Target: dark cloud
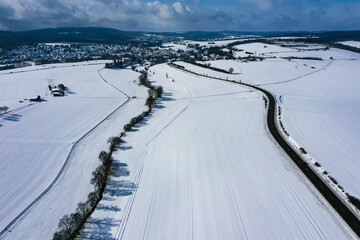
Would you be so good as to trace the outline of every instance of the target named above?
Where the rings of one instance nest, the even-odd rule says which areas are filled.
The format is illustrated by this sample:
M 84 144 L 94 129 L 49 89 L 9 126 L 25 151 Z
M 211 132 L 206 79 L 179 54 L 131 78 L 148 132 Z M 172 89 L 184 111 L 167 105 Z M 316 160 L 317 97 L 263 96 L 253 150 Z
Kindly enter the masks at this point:
M 91 26 L 112 27 L 125 30 L 168 31 L 209 30 L 243 30 L 264 31 L 287 30 L 336 30 L 359 29 L 360 11 L 360 2 L 352 0 L 339 1 L 335 0 L 295 0 L 229 0 L 225 1 L 215 0 L 180 0 L 176 1 L 164 0 L 158 1 L 132 0 L 10 0 L 0 0 L 0 29 L 14 31 L 50 27 L 83 26 Z

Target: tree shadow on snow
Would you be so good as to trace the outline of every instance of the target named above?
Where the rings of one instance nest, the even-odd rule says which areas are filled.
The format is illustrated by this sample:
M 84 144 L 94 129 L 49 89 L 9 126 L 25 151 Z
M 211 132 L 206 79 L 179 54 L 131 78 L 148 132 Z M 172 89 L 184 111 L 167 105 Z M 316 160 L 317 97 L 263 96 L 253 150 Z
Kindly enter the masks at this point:
M 107 186 L 107 190 L 106 188 L 104 199 L 108 200 L 112 200 L 114 196 L 115 197 L 120 197 L 127 196 L 131 195 L 136 188 L 136 185 L 130 181 L 124 180 L 116 181 L 118 180 L 110 180 Z
M 96 209 L 108 212 L 119 212 L 122 210 L 117 206 L 105 201 L 114 201 L 116 197 L 120 197 L 127 196 L 131 195 L 136 188 L 136 184 L 132 183 L 131 181 L 125 180 L 115 180 L 111 178 L 118 178 L 124 176 L 129 176 L 130 172 L 126 163 L 122 163 L 118 160 L 114 160 L 111 166 L 111 177 L 108 182 L 104 195 L 103 199 L 98 205 Z M 114 240 L 112 233 L 112 229 L 120 224 L 122 220 L 116 220 L 112 218 L 91 218 L 87 223 L 85 228 L 82 233 L 82 239 L 95 240 Z
M 148 117 L 146 117 L 140 122 L 135 124 L 129 132 L 134 131 L 132 132 L 136 132 L 139 131 L 141 127 L 148 125 Z
M 108 205 L 100 204 L 97 206 L 97 210 L 111 211 L 115 212 L 119 212 L 122 210 L 118 207 L 113 205 Z
M 126 131 L 130 133 L 131 132 L 138 132 L 139 131 L 138 127 L 137 129 L 135 125 L 134 128 L 133 126 L 130 130 Z
M 104 193 L 104 200 L 110 201 L 114 201 L 114 197 L 120 197 L 127 196 L 131 195 L 136 188 L 136 184 L 130 181 L 126 180 L 116 180 L 112 179 L 114 177 L 118 178 L 124 176 L 129 176 L 130 172 L 127 167 L 127 164 L 121 162 L 117 160 L 115 160 L 112 165 L 111 168 L 111 177 L 108 182 L 106 189 Z
M 128 165 L 126 163 L 122 163 L 118 161 L 114 161 L 111 167 L 111 176 L 114 177 L 129 176 L 130 174 L 130 172 L 127 167 Z
M 17 122 L 20 121 L 20 120 L 22 116 L 23 115 L 15 114 L 11 114 L 7 116 L 2 119 L 9 121 L 13 121 Z
M 129 150 L 134 148 L 131 146 L 120 146 L 119 149 L 124 151 Z
M 83 232 L 82 237 L 83 239 L 96 240 L 114 240 L 111 233 L 111 228 L 115 227 L 119 225 L 121 221 L 116 220 L 112 218 L 93 218 L 88 221 L 86 229 Z
M 154 109 L 155 111 L 161 109 L 165 108 L 165 107 L 161 102 L 157 102 L 155 106 L 154 105 Z
M 171 93 L 165 92 L 161 95 L 163 96 L 159 99 L 159 102 L 166 101 L 173 101 L 176 99 L 172 98 L 173 94 Z

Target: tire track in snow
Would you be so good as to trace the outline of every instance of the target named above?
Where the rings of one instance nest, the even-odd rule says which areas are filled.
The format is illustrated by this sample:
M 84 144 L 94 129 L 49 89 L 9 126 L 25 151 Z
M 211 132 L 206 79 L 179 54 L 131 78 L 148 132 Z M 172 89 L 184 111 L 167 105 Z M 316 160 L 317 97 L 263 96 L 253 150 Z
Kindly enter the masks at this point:
M 168 124 L 163 127 L 145 147 L 143 157 L 142 157 L 140 169 L 137 175 L 135 182 L 135 186 L 138 186 L 139 182 L 140 182 L 145 163 L 145 160 L 148 155 L 148 149 L 151 144 L 160 136 L 162 132 L 166 129 L 179 117 L 187 110 L 192 101 L 192 98 L 190 98 L 186 106 L 180 110 L 180 112 L 172 118 Z M 125 209 L 125 215 L 124 219 L 120 225 L 115 236 L 115 239 L 122 239 L 125 232 L 127 223 L 133 206 L 137 191 L 135 191 L 131 196 L 130 200 L 129 200 Z M 149 212 L 148 211 L 147 222 L 144 231 L 143 239 L 145 236 L 147 229 L 149 215 Z M 193 95 L 190 90 L 191 89 L 186 88 L 190 95 L 190 96 L 194 96 Z
M 24 184 L 5 201 L 1 204 L 0 205 L 0 210 L 2 209 L 12 200 L 26 187 L 27 187 L 28 184 L 32 182 L 41 170 L 45 164 L 46 162 L 44 161 L 39 167 L 37 170 Z M 50 156 L 54 151 L 54 149 L 52 149 L 49 154 Z M 7 166 L 6 164 L 5 167 Z
M 190 190 L 191 206 L 191 216 L 192 222 L 191 220 L 192 234 L 192 240 L 196 239 L 195 238 L 194 229 L 194 207 L 193 192 L 192 175 L 192 169 L 189 163 L 189 159 L 187 159 L 187 165 L 188 163 L 187 169 L 187 173 L 189 181 Z
M 314 74 L 323 70 L 329 67 L 333 62 L 334 61 L 330 61 L 328 64 L 321 68 L 315 71 L 299 76 L 288 80 L 275 82 L 271 83 L 257 84 L 253 85 L 255 86 L 259 86 L 274 85 L 285 83 L 286 83 L 297 80 L 310 75 Z
M 234 190 L 232 183 L 229 178 L 228 175 L 229 174 L 225 174 L 225 178 L 228 185 L 230 187 L 231 193 L 232 198 L 235 204 L 237 210 L 237 214 L 240 219 L 241 225 L 244 232 L 245 237 L 247 240 L 249 239 L 253 239 L 253 237 L 250 230 L 249 234 L 246 229 L 246 227 L 244 223 L 244 220 L 242 216 L 243 215 L 241 210 L 240 209 Z M 225 173 L 228 171 L 225 171 L 223 164 L 219 164 L 220 167 L 221 165 L 222 171 L 222 172 L 226 172 Z
M 158 186 L 158 174 L 155 174 L 155 182 L 154 180 L 152 191 L 151 198 L 149 206 L 147 213 L 146 221 L 145 226 L 143 233 L 143 237 L 142 238 L 143 240 L 148 239 L 149 230 L 148 230 L 151 223 L 150 219 L 152 216 L 152 212 L 154 204 L 155 193 L 157 192 Z M 159 162 L 159 161 L 157 158 L 155 172 L 158 172 Z
M 135 190 L 131 195 L 125 207 L 124 212 L 125 217 L 119 226 L 115 235 L 115 239 L 121 239 L 123 234 L 124 234 L 125 228 L 132 208 L 133 202 L 134 202 L 137 191 Z M 145 160 L 147 155 L 148 155 L 148 150 L 147 146 L 146 146 L 142 156 L 140 165 L 139 170 L 137 173 L 134 181 L 135 187 L 137 187 L 140 181 L 145 164 Z
M 277 164 L 267 151 L 263 150 L 262 151 L 267 157 L 270 161 L 277 174 L 281 180 L 288 191 L 296 202 L 298 206 L 299 206 L 306 217 L 312 224 L 320 239 L 326 240 L 326 237 L 324 234 L 321 229 L 303 204 L 300 199 L 291 186 L 286 177 L 281 172 Z M 282 195 L 281 199 L 284 204 L 288 210 L 294 221 L 301 233 L 305 240 L 306 239 L 310 239 L 310 236 L 309 236 L 307 231 L 306 230 L 303 226 L 302 222 L 298 222 L 298 217 L 291 204 L 288 204 L 288 201 L 284 201 L 286 200 L 286 198 L 282 197 L 286 195 L 283 194 Z M 257 144 L 259 149 L 263 149 L 256 140 L 255 144 L 256 143 Z M 280 187 L 280 191 L 282 190 Z M 305 234 L 306 232 L 306 236 L 305 238 Z M 305 233 L 303 231 L 304 229 Z M 302 227 L 299 226 L 301 225 Z

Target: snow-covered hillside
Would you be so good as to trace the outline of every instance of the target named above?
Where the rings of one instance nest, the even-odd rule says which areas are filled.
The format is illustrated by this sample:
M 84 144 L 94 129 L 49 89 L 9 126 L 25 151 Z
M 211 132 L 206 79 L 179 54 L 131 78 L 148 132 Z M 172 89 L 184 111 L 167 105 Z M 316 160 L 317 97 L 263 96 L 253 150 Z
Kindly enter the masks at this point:
M 153 84 L 164 86 L 164 95 L 150 115 L 125 135 L 125 143 L 113 153 L 114 164 L 104 197 L 80 234 L 82 239 L 344 239 L 357 238 L 275 142 L 268 131 L 265 120 L 266 112 L 263 96 L 252 89 L 235 84 L 192 74 L 165 64 L 150 66 L 149 77 Z M 5 239 L 50 239 L 63 215 L 73 213 L 78 202 L 85 201 L 93 187 L 90 183 L 92 172 L 99 164 L 98 153 L 108 148 L 107 139 L 122 132 L 124 124 L 146 109 L 147 89 L 137 84 L 138 73 L 127 69 L 116 70 L 103 69 L 104 61 L 71 64 L 56 64 L 29 67 L 0 72 L 0 106 L 10 106 L 9 112 L 0 115 L 0 231 L 4 228 L 39 196 L 43 196 L 0 238 Z M 234 74 L 227 74 L 182 62 L 175 62 L 199 74 L 256 85 L 268 90 L 274 95 L 281 110 L 281 120 L 293 143 L 305 149 L 314 162 L 318 162 L 349 193 L 360 198 L 358 161 L 360 136 L 359 126 L 360 54 L 334 48 L 324 49 L 289 46 L 283 47 L 271 44 L 252 43 L 238 45 L 234 54 L 253 52 L 268 57 L 260 61 L 223 60 L 206 62 L 215 67 L 227 70 L 233 68 Z M 51 97 L 48 83 L 63 84 L 68 88 L 64 97 Z M 317 57 L 324 60 L 289 59 L 285 57 Z M 38 96 L 43 98 L 42 102 L 29 103 L 26 99 Z M 51 190 L 41 195 L 50 186 Z
M 177 42 L 165 43 L 164 42 L 163 47 L 167 48 L 171 48 L 177 50 L 191 51 L 195 49 L 192 48 L 187 46 L 190 44 L 191 45 L 198 45 L 202 47 L 221 47 L 226 46 L 229 44 L 236 42 L 246 41 L 252 39 L 250 38 L 244 38 L 242 39 L 233 39 L 227 40 L 207 41 L 191 41 L 189 40 L 183 41 L 176 43 Z M 248 36 L 251 37 L 253 36 Z
M 278 45 L 259 43 L 246 43 L 248 44 L 243 44 L 234 46 L 234 49 L 240 50 L 242 51 L 236 52 L 235 51 L 235 56 L 238 57 L 243 57 L 249 55 L 247 52 L 254 54 L 261 55 L 269 55 L 267 54 L 286 52 L 286 53 L 291 52 L 297 52 L 297 50 L 295 49 L 284 47 L 276 46 Z
M 137 79 L 138 74 L 130 70 L 100 70 L 104 65 L 70 66 L 64 66 L 60 64 L 45 70 L 22 69 L 20 73 L 7 74 L 3 72 L 0 76 L 0 101 L 8 104 L 10 112 L 0 115 L 0 149 L 1 153 L 0 164 L 0 182 L 4 183 L 0 189 L 0 228 L 3 229 L 50 185 L 66 162 L 66 166 L 61 176 L 52 189 L 18 222 L 3 237 L 7 239 L 42 239 L 49 238 L 56 229 L 59 219 L 66 213 L 72 213 L 79 201 L 84 201 L 92 188 L 90 184 L 91 173 L 99 163 L 97 157 L 100 151 L 107 148 L 107 139 L 121 131 L 124 124 L 135 115 L 145 110 L 144 99 L 147 95 L 145 88 L 137 86 L 133 81 Z M 69 88 L 65 97 L 51 97 L 48 88 L 48 79 L 57 84 L 62 83 Z M 20 104 L 18 100 L 37 96 L 38 94 L 44 98 L 43 102 L 29 104 L 27 100 Z M 127 102 L 127 96 L 117 89 L 122 89 L 127 95 L 140 97 Z M 116 108 L 118 110 L 109 116 Z
M 340 220 L 329 210 L 327 205 L 318 194 L 307 182 L 273 141 L 266 129 L 264 101 L 259 93 L 237 85 L 195 76 L 162 64 L 151 68 L 156 74 L 151 76 L 151 80 L 164 87 L 166 95 L 150 118 L 136 129 L 125 136 L 126 144 L 123 151 L 116 152 L 115 158 L 119 160 L 119 172 L 112 176 L 105 196 L 86 225 L 82 238 L 87 239 L 273 239 L 346 239 L 351 238 L 343 227 Z M 169 78 L 165 77 L 168 72 Z
M 360 48 L 360 42 L 358 41 L 343 41 L 345 42 L 340 42 L 341 44 L 346 45 L 353 47 Z
M 305 58 L 319 58 L 325 60 L 333 59 L 340 60 L 344 60 L 355 59 L 359 60 L 360 58 L 359 54 L 340 49 L 334 48 L 326 49 L 326 45 L 317 45 L 311 44 L 299 47 L 299 44 L 293 45 L 290 43 L 286 43 L 288 47 L 282 47 L 274 44 L 254 43 L 247 43 L 234 46 L 234 48 L 238 50 L 234 52 L 234 57 L 238 58 L 239 57 L 255 56 L 255 55 L 263 57 L 269 57 L 282 58 L 286 57 Z
M 268 59 L 256 62 L 245 62 L 228 60 L 210 61 L 211 66 L 227 70 L 232 67 L 235 74 L 225 74 L 185 63 L 180 64 L 198 73 L 241 81 L 245 83 L 258 85 L 270 91 L 277 96 L 279 105 L 282 109 L 282 120 L 286 130 L 297 144 L 305 149 L 312 158 L 322 166 L 347 192 L 360 198 L 360 189 L 357 183 L 360 182 L 359 172 L 360 166 L 357 157 L 360 153 L 360 148 L 357 144 L 359 140 L 360 132 L 358 126 L 360 113 L 358 109 L 359 101 L 360 83 L 358 79 L 360 72 L 360 54 L 334 48 L 324 51 L 303 51 L 308 56 L 313 56 L 328 59 L 332 55 L 334 60 L 319 61 L 299 60 Z M 284 56 L 293 56 L 294 52 L 289 53 L 275 53 Z

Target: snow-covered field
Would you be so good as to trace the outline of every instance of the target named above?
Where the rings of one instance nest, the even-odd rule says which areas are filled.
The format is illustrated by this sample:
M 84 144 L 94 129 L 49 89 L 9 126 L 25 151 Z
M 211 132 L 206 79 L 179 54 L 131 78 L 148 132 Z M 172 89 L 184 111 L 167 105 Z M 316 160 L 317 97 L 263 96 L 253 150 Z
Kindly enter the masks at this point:
M 208 41 L 191 41 L 189 40 L 183 41 L 179 43 L 172 42 L 170 43 L 164 43 L 163 46 L 164 47 L 175 49 L 178 50 L 191 51 L 195 50 L 192 48 L 188 48 L 188 44 L 192 44 L 193 45 L 197 44 L 202 47 L 222 47 L 227 45 L 231 43 L 245 41 L 250 39 L 252 38 L 245 38 L 241 39 L 234 39 L 228 40 Z
M 131 118 L 144 110 L 144 99 L 147 94 L 145 88 L 137 86 L 133 81 L 137 79 L 138 74 L 128 70 L 100 70 L 104 65 L 86 65 L 79 63 L 74 67 L 70 65 L 54 65 L 50 69 L 38 68 L 43 70 L 34 70 L 35 67 L 16 69 L 19 73 L 7 74 L 3 71 L 0 77 L 0 101 L 10 107 L 10 113 L 0 115 L 0 149 L 1 153 L 0 164 L 0 225 L 1 231 L 9 223 L 51 184 L 68 157 L 65 170 L 53 188 L 22 218 L 4 235 L 4 239 L 41 239 L 50 238 L 55 231 L 59 220 L 64 214 L 73 212 L 78 202 L 85 200 L 92 187 L 90 183 L 91 173 L 99 163 L 97 157 L 100 151 L 106 149 L 108 137 L 121 133 L 124 124 L 128 122 Z M 54 98 L 49 95 L 48 84 L 48 78 L 56 84 L 62 83 L 69 88 L 66 96 Z M 19 103 L 19 100 L 39 95 L 45 98 L 43 102 L 31 104 L 27 102 Z M 127 97 L 116 88 L 120 89 L 128 95 L 140 97 L 127 102 Z M 115 109 L 119 109 L 110 116 L 109 116 Z M 101 76 L 109 82 L 104 81 Z M 68 155 L 71 148 L 71 155 Z
M 313 159 L 321 164 L 325 170 L 327 170 L 332 177 L 334 177 L 345 190 L 356 197 L 360 198 L 359 175 L 360 168 L 358 156 L 360 153 L 360 130 L 358 127 L 360 123 L 360 110 L 358 107 L 360 103 L 360 83 L 358 77 L 360 73 L 360 61 L 335 61 L 328 67 L 314 74 L 309 75 L 295 81 L 282 84 L 263 86 L 277 94 L 280 99 L 279 103 L 283 110 L 283 114 L 282 118 L 285 127 L 295 141 L 306 150 Z
M 260 94 L 237 85 L 195 76 L 162 64 L 151 68 L 156 74 L 150 76 L 151 80 L 164 87 L 166 95 L 147 122 L 125 136 L 126 146 L 115 154 L 120 169 L 111 178 L 104 198 L 86 225 L 82 238 L 87 239 L 301 239 L 347 239 L 351 237 L 341 223 L 318 194 L 307 182 L 273 141 L 266 129 L 264 103 Z M 164 78 L 168 72 L 170 79 Z
M 308 51 L 301 51 L 289 53 L 276 53 L 275 57 L 276 56 L 281 57 L 298 57 L 302 58 L 311 57 L 315 57 L 320 58 L 324 60 L 334 59 L 337 60 L 360 60 L 360 54 L 357 53 L 344 50 L 335 48 L 331 48 L 328 50 Z
M 333 56 L 334 61 L 293 60 L 289 61 L 278 59 L 268 59 L 261 62 L 248 62 L 220 60 L 207 62 L 213 66 L 227 70 L 231 67 L 235 70 L 233 75 L 216 72 L 185 63 L 180 64 L 197 72 L 219 77 L 232 79 L 246 83 L 258 85 L 270 91 L 277 96 L 279 105 L 282 109 L 282 120 L 286 130 L 297 144 L 305 149 L 313 159 L 317 162 L 349 193 L 360 198 L 360 190 L 358 182 L 360 182 L 360 165 L 357 157 L 360 153 L 360 146 L 356 143 L 360 142 L 360 131 L 357 127 L 360 123 L 360 112 L 358 107 L 360 102 L 360 83 L 358 77 L 360 73 L 360 54 L 339 49 L 331 48 L 326 51 L 304 51 L 309 56 L 314 56 L 329 60 L 329 56 Z M 293 56 L 295 53 L 277 53 L 277 55 L 288 56 Z
M 241 39 L 234 39 L 228 40 L 210 41 L 185 41 L 193 44 L 199 44 L 200 46 L 211 47 L 222 47 L 228 45 L 228 44 L 240 41 L 245 41 L 251 39 L 249 38 L 245 38 Z
M 166 48 L 177 50 L 189 51 L 193 51 L 196 49 L 192 48 L 189 48 L 186 43 L 181 44 L 179 43 L 175 43 L 171 42 L 173 43 L 165 43 L 162 45 L 165 49 Z
M 358 41 L 343 41 L 345 42 L 340 42 L 341 44 L 346 45 L 353 47 L 360 48 L 360 42 Z
M 165 91 L 164 96 L 150 116 L 125 136 L 125 144 L 113 154 L 117 168 L 110 179 L 105 196 L 87 223 L 82 234 L 83 239 L 334 239 L 348 239 L 355 238 L 339 218 L 275 143 L 266 128 L 264 102 L 260 93 L 238 85 L 196 76 L 171 67 L 165 64 L 150 67 L 149 79 L 156 85 L 162 85 Z M 145 109 L 146 88 L 137 86 L 138 73 L 128 70 L 114 70 L 102 69 L 102 62 L 94 62 L 37 66 L 0 72 L 0 105 L 10 106 L 9 113 L 0 116 L 0 231 L 50 185 L 66 161 L 66 166 L 56 183 L 2 238 L 7 239 L 49 239 L 56 230 L 59 219 L 65 214 L 73 213 L 79 201 L 85 201 L 92 188 L 90 183 L 91 173 L 99 164 L 97 157 L 100 151 L 108 148 L 107 139 L 120 133 L 125 123 Z M 360 190 L 358 186 L 360 166 L 356 157 L 360 155 L 359 109 L 360 101 L 359 94 L 360 54 L 332 48 L 325 51 L 304 51 L 259 43 L 239 45 L 241 49 L 278 57 L 257 62 L 245 62 L 229 60 L 210 61 L 212 66 L 225 69 L 234 68 L 234 74 L 224 74 L 181 62 L 176 62 L 195 72 L 258 85 L 272 92 L 276 97 L 282 113 L 281 118 L 286 130 L 297 145 L 302 147 L 352 195 L 360 198 Z M 66 96 L 55 98 L 49 95 L 48 82 L 62 83 L 69 88 Z M 295 60 L 288 61 L 280 58 L 304 53 L 308 57 L 321 57 L 327 61 Z M 41 95 L 45 101 L 31 104 L 23 100 Z M 127 96 L 137 96 L 128 100 Z
M 235 57 L 242 57 L 250 55 L 245 52 L 250 52 L 254 54 L 261 55 L 266 55 L 274 53 L 278 53 L 285 52 L 285 53 L 292 52 L 297 52 L 298 50 L 290 48 L 278 46 L 277 45 L 260 43 L 246 43 L 248 44 L 243 44 L 234 46 L 234 48 L 240 50 L 244 50 L 239 52 L 235 52 Z
M 331 48 L 327 50 L 319 50 L 321 49 L 325 49 L 325 46 L 317 45 L 309 45 L 309 47 L 299 47 L 288 45 L 288 47 L 282 47 L 274 44 L 254 43 L 247 43 L 234 46 L 234 48 L 242 51 L 234 51 L 234 57 L 244 57 L 257 55 L 258 56 L 271 57 L 275 57 L 279 58 L 284 57 L 288 57 L 307 58 L 311 57 L 320 58 L 324 60 L 334 59 L 337 60 L 351 60 L 355 59 L 360 60 L 360 54 L 340 49 L 335 48 Z M 253 54 L 245 53 L 249 52 Z

